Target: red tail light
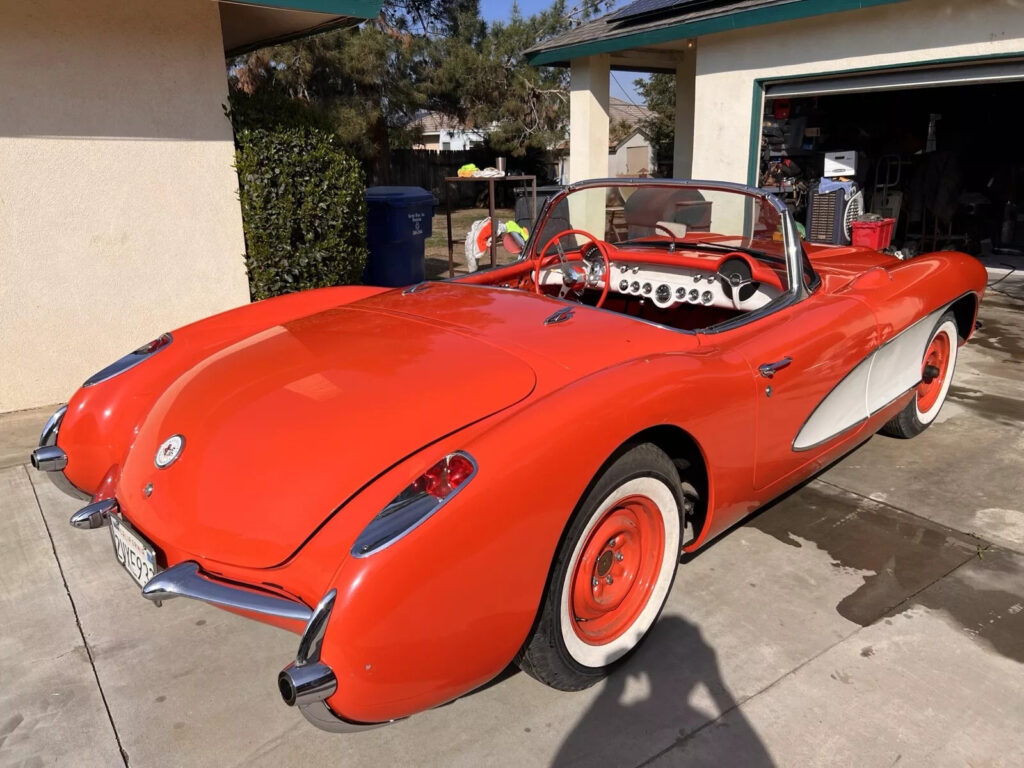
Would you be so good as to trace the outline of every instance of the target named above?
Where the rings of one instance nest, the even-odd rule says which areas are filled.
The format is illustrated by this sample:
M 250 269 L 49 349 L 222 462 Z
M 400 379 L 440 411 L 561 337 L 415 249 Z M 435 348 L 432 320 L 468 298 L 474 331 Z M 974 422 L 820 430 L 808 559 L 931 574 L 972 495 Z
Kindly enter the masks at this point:
M 428 469 L 385 507 L 366 527 L 357 538 L 350 552 L 357 557 L 367 556 L 384 548 L 408 533 L 429 517 L 452 498 L 476 473 L 476 464 L 470 456 L 462 452 L 456 452 L 446 456 Z
M 472 475 L 474 468 L 472 462 L 463 455 L 456 453 L 444 458 L 427 470 L 413 485 L 416 490 L 420 490 L 439 500 L 444 499 L 460 486 Z
M 137 355 L 146 355 L 151 354 L 170 343 L 172 339 L 170 335 L 166 333 L 153 340 L 133 351 L 132 354 Z

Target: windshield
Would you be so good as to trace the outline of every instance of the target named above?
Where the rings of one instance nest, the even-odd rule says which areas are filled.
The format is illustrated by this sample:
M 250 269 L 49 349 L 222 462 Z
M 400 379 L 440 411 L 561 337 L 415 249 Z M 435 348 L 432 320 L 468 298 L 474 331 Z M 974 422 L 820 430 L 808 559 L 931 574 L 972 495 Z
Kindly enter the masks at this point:
M 739 251 L 771 266 L 785 276 L 785 249 L 782 228 L 782 214 L 765 195 L 741 188 L 725 188 L 712 184 L 610 181 L 584 185 L 552 200 L 539 221 L 539 235 L 530 237 L 530 257 L 537 257 L 543 250 L 552 255 L 559 246 L 566 251 L 578 249 L 588 238 L 578 234 L 563 234 L 570 230 L 582 231 L 613 245 L 622 253 L 636 252 L 638 259 L 645 252 L 676 253 L 726 253 Z

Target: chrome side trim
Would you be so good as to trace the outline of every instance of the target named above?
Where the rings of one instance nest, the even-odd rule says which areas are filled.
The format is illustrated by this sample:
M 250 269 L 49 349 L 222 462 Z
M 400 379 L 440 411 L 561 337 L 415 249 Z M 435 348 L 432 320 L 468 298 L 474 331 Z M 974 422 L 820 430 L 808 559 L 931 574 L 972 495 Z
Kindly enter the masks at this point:
M 156 339 L 163 343 L 153 351 L 145 351 L 147 344 L 123 356 L 94 374 L 83 383 L 82 387 L 86 388 L 110 379 L 130 369 L 169 346 L 173 341 L 173 336 L 169 333 L 163 333 Z
M 38 446 L 51 446 L 56 445 L 57 436 L 61 422 L 67 410 L 67 405 L 63 404 L 49 417 L 42 430 Z
M 308 622 L 313 614 L 308 607 L 298 602 L 237 586 L 202 572 L 195 561 L 185 561 L 155 575 L 142 589 L 142 596 L 154 602 L 160 602 L 177 597 L 185 597 L 223 606 L 290 620 Z
M 39 442 L 39 447 L 33 453 L 30 458 L 32 465 L 39 470 L 47 472 L 47 476 L 60 491 L 74 498 L 82 500 L 89 500 L 93 497 L 73 485 L 64 474 L 62 470 L 66 467 L 67 459 L 65 452 L 56 446 L 59 429 L 67 409 L 67 405 L 62 405 L 50 416 L 43 428 Z M 63 462 L 59 467 L 41 465 L 39 453 L 45 448 L 51 448 L 59 452 L 64 457 Z M 50 453 L 51 458 L 56 454 Z
M 331 589 L 318 604 L 309 620 L 301 638 L 296 657 L 296 665 L 302 665 L 319 661 L 322 647 L 322 643 L 337 594 L 335 589 Z
M 95 529 L 109 525 L 110 516 L 116 514 L 119 508 L 115 499 L 111 498 L 92 503 L 80 509 L 71 516 L 69 522 L 72 527 L 83 529 Z
M 336 590 L 332 589 L 321 600 L 313 612 L 301 637 L 295 661 L 278 674 L 278 687 L 284 701 L 290 706 L 298 706 L 305 719 L 322 730 L 337 733 L 350 733 L 379 727 L 388 723 L 362 723 L 345 720 L 334 713 L 324 701 L 337 691 L 337 679 L 330 667 L 320 661 L 323 640 L 336 599 Z
M 479 468 L 475 459 L 465 451 L 457 450 L 447 456 L 460 455 L 469 461 L 472 466 L 472 471 L 460 485 L 441 500 L 436 499 L 428 494 L 420 494 L 411 498 L 403 498 L 404 490 L 367 524 L 357 537 L 350 550 L 352 556 L 358 558 L 369 557 L 391 546 L 411 533 L 457 496 L 477 475 Z M 400 524 L 405 526 L 396 534 L 377 544 L 378 535 L 371 533 L 376 525 L 385 525 L 391 517 L 408 511 L 408 516 Z

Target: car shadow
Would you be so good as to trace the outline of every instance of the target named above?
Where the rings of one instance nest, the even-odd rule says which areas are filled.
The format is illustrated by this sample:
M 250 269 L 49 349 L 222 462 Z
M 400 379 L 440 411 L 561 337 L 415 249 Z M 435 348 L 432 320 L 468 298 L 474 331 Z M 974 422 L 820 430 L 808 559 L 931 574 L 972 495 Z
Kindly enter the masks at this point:
M 745 717 L 721 676 L 716 654 L 696 625 L 678 616 L 663 616 L 637 651 L 604 682 L 601 693 L 562 744 L 552 763 L 553 768 L 584 766 L 589 768 L 637 766 L 661 754 L 668 764 L 760 767 L 775 765 L 757 733 Z M 709 738 L 693 739 L 698 735 L 707 736 L 707 729 L 721 730 Z

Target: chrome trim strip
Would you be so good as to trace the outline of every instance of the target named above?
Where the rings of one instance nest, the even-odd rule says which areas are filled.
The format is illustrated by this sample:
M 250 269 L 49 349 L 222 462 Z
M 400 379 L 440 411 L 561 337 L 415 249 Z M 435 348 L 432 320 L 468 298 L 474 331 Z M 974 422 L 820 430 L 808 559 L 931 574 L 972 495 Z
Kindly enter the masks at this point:
M 350 554 L 356 558 L 369 557 L 388 548 L 405 537 L 429 519 L 459 494 L 478 473 L 479 468 L 475 459 L 465 451 L 457 450 L 447 455 L 460 455 L 469 461 L 472 466 L 472 471 L 460 485 L 442 500 L 438 501 L 427 511 L 416 519 L 397 535 L 380 545 L 364 551 L 366 533 L 374 523 L 382 519 L 381 515 L 393 506 L 400 508 L 409 503 L 404 501 L 396 504 L 396 500 L 392 500 L 388 505 L 363 528 L 350 549 Z
M 38 445 L 41 447 L 56 445 L 57 436 L 61 422 L 67 410 L 67 405 L 65 404 L 59 407 L 48 419 L 43 428 Z
M 338 593 L 332 588 L 317 605 L 302 635 L 296 657 L 296 664 L 301 666 L 320 659 L 323 639 L 331 613 Z
M 95 529 L 109 525 L 110 516 L 118 513 L 119 507 L 115 499 L 111 498 L 92 503 L 82 508 L 71 515 L 69 522 L 71 526 L 80 529 Z
M 393 721 L 377 723 L 362 723 L 346 720 L 336 715 L 324 701 L 337 691 L 337 679 L 331 668 L 320 660 L 322 643 L 335 602 L 337 593 L 333 588 L 321 600 L 312 614 L 301 637 L 295 661 L 278 674 L 278 686 L 285 704 L 298 706 L 305 719 L 322 730 L 337 733 L 351 733 L 380 727 Z
M 62 471 L 67 462 L 66 453 L 63 465 L 58 469 L 49 469 L 38 465 L 36 455 L 37 451 L 42 448 L 55 447 L 60 427 L 67 408 L 66 404 L 60 406 L 49 418 L 43 428 L 39 442 L 39 449 L 35 450 L 30 458 L 34 467 L 47 472 L 47 476 L 60 491 L 74 498 L 81 500 L 90 500 L 92 496 L 74 486 Z
M 163 344 L 152 352 L 141 352 L 142 347 L 123 356 L 94 374 L 83 383 L 82 388 L 90 387 L 108 380 L 130 369 L 166 348 L 173 342 L 173 336 L 169 333 L 160 334 L 157 340 L 167 338 Z
M 290 620 L 308 622 L 313 613 L 308 607 L 295 601 L 250 590 L 219 579 L 203 572 L 195 561 L 185 561 L 155 575 L 142 589 L 142 596 L 154 602 L 159 602 L 177 597 L 191 598 L 217 605 Z

